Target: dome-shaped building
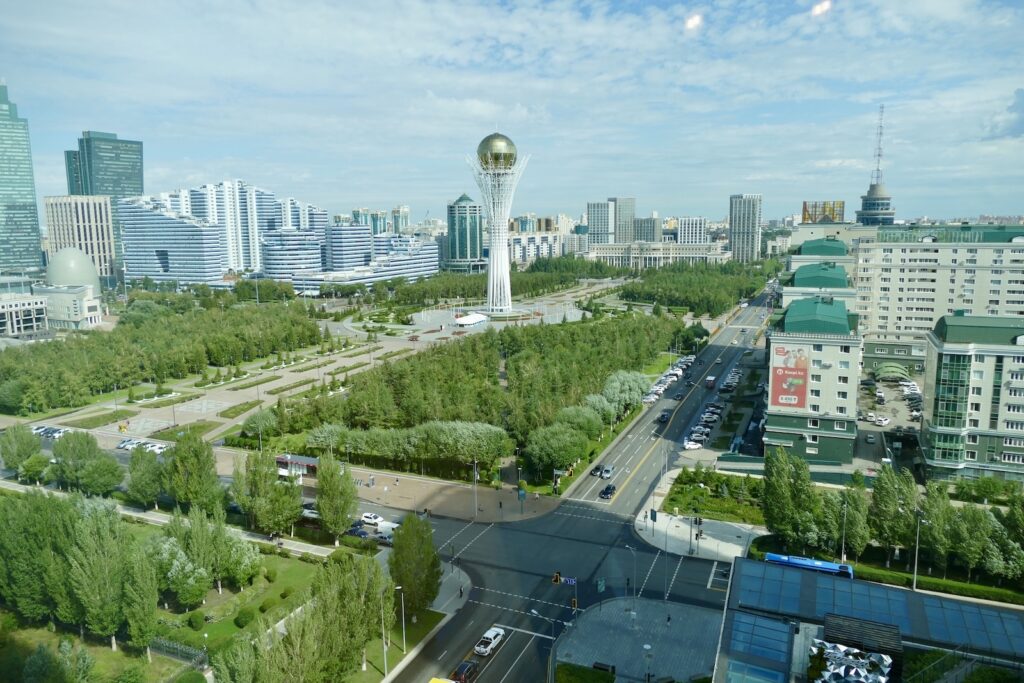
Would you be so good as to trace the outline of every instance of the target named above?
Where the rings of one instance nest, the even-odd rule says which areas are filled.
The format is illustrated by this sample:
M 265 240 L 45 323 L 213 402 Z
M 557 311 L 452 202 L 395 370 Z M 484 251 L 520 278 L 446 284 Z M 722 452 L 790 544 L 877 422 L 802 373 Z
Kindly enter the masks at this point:
M 50 260 L 47 268 L 46 279 L 47 284 L 53 286 L 70 286 L 87 285 L 93 287 L 93 295 L 98 297 L 101 291 L 97 269 L 89 256 L 79 249 L 74 247 L 67 247 L 57 252 Z
M 510 168 L 514 166 L 517 158 L 517 150 L 511 139 L 504 135 L 496 132 L 484 138 L 478 145 L 477 156 L 483 168 Z

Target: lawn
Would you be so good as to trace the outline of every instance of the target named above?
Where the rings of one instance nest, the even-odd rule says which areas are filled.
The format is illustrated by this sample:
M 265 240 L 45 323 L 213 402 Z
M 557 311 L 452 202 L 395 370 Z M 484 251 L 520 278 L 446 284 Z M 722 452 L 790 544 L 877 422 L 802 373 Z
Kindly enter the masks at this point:
M 346 683 L 378 683 L 383 676 L 383 649 L 381 640 L 374 640 L 367 644 L 367 671 L 358 671 L 346 679 Z M 412 650 L 443 617 L 442 613 L 429 610 L 419 616 L 416 625 L 411 622 L 411 615 L 407 614 L 406 634 L 408 650 Z M 391 633 L 391 645 L 388 651 L 388 659 L 389 673 L 403 659 L 404 655 L 402 651 L 402 624 L 400 614 Z
M 260 378 L 254 381 L 248 382 L 240 385 L 228 387 L 228 391 L 238 391 L 253 388 L 259 385 L 274 381 L 280 379 L 281 375 L 269 375 Z
M 335 369 L 328 372 L 329 375 L 334 376 L 352 371 L 369 365 L 369 362 L 360 362 L 340 367 Z
M 62 424 L 76 428 L 87 429 L 91 429 L 106 425 L 115 422 L 133 417 L 139 414 L 137 410 L 119 409 L 118 410 L 110 411 L 73 420 L 61 421 Z
M 659 376 L 665 372 L 676 358 L 676 355 L 666 352 L 662 352 L 655 360 L 645 366 L 641 372 L 645 375 L 650 376 Z
M 616 679 L 615 675 L 609 672 L 601 671 L 587 667 L 565 662 L 559 662 L 556 667 L 555 678 L 556 683 L 613 683 Z
M 749 494 L 753 491 L 759 491 L 762 485 L 761 481 L 750 478 L 701 470 L 702 474 L 685 468 L 676 479 L 661 506 L 663 512 L 675 514 L 677 508 L 681 514 L 690 514 L 694 508 L 699 509 L 701 517 L 732 522 L 764 525 L 764 517 L 758 499 Z M 699 484 L 702 480 L 705 485 L 702 489 Z
M 317 362 L 315 360 L 296 366 L 290 367 L 289 372 L 301 372 L 311 370 L 328 366 L 336 362 L 335 359 L 328 359 Z
M 402 349 L 398 349 L 387 352 L 377 357 L 377 360 L 381 361 L 390 359 L 413 351 L 413 349 L 407 348 Z
M 199 420 L 188 424 L 169 427 L 151 434 L 150 438 L 158 439 L 168 441 L 176 441 L 182 437 L 188 432 L 200 436 L 220 426 L 224 423 L 213 421 L 203 420 Z
M 185 393 L 178 396 L 162 400 L 138 404 L 142 407 L 147 408 L 159 408 L 166 407 L 199 398 L 202 394 Z
M 316 380 L 312 379 L 305 379 L 307 380 L 302 380 L 286 385 L 267 390 L 267 393 L 273 395 L 279 394 L 293 389 L 311 384 Z
M 370 353 L 377 351 L 384 347 L 379 345 L 375 345 L 368 348 L 358 348 L 358 350 L 354 352 L 350 352 L 342 354 L 343 357 L 353 357 Z
M 55 633 L 44 627 L 30 626 L 18 626 L 16 618 L 8 613 L 0 612 L 0 670 L 2 679 L 14 683 L 21 682 L 24 661 L 41 643 L 55 652 L 62 638 L 68 638 L 76 645 L 80 644 L 77 633 L 68 633 L 59 630 Z M 91 680 L 104 681 L 112 680 L 128 669 L 139 665 L 145 673 L 145 681 L 159 682 L 168 680 L 177 672 L 185 668 L 184 663 L 153 653 L 153 664 L 148 664 L 144 655 L 122 649 L 117 652 L 111 651 L 108 640 L 87 638 L 86 648 L 95 661 Z M 15 630 L 8 630 L 8 626 L 15 626 Z M 125 645 L 119 642 L 119 649 Z
M 230 419 L 237 417 L 261 404 L 263 402 L 257 400 L 253 400 L 235 405 L 219 412 L 217 416 Z

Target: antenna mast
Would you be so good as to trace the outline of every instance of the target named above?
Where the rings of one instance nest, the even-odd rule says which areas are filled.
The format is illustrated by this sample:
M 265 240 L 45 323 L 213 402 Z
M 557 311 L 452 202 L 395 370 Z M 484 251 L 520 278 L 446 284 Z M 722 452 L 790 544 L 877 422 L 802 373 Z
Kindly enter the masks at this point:
M 876 167 L 872 175 L 872 184 L 877 185 L 882 183 L 882 172 L 881 167 L 883 152 L 882 146 L 883 128 L 884 104 L 881 104 L 879 110 L 875 153 Z

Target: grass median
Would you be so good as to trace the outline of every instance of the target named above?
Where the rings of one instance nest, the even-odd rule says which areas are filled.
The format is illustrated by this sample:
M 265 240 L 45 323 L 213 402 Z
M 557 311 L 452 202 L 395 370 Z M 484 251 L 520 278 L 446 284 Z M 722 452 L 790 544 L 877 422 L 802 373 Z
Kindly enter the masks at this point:
M 381 639 L 376 639 L 366 644 L 367 660 L 367 670 L 355 672 L 346 678 L 346 683 L 379 683 L 384 674 L 384 652 Z M 410 614 L 406 614 L 406 647 L 408 651 L 415 648 L 444 616 L 442 613 L 427 610 L 418 616 L 417 623 L 412 623 Z M 392 671 L 406 655 L 402 650 L 402 630 L 401 613 L 390 633 L 390 646 L 387 650 L 388 670 Z
M 169 427 L 150 434 L 150 438 L 168 441 L 177 441 L 187 433 L 191 433 L 200 436 L 222 425 L 223 423 L 214 421 L 201 420 L 187 424 Z
M 114 411 L 110 411 L 73 420 L 60 421 L 61 423 L 70 427 L 84 429 L 92 429 L 122 420 L 128 419 L 139 414 L 137 410 L 119 409 Z
M 286 385 L 267 390 L 267 394 L 275 395 L 283 393 L 287 391 L 312 384 L 316 380 L 312 379 L 305 379 L 307 380 L 302 380 Z
M 262 377 L 254 381 L 248 382 L 244 384 L 235 386 L 227 387 L 229 391 L 239 391 L 256 387 L 257 386 L 280 379 L 282 375 L 267 375 L 269 376 Z
M 219 417 L 231 419 L 239 416 L 260 405 L 262 401 L 254 400 L 234 405 L 217 413 Z

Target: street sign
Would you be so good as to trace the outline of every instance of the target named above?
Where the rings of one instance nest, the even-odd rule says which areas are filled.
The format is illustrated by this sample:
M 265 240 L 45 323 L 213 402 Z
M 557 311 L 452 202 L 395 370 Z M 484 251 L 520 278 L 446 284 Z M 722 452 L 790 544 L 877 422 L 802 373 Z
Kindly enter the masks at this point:
M 568 585 L 576 585 L 577 581 L 576 577 L 561 577 L 561 583 Z
M 597 593 L 603 593 L 605 589 L 605 580 L 604 576 L 597 579 Z
M 518 493 L 518 498 L 520 501 L 524 501 L 526 499 L 527 493 L 525 490 L 519 488 Z
M 553 472 L 556 477 L 560 476 L 564 476 L 566 474 L 565 470 L 554 469 Z

